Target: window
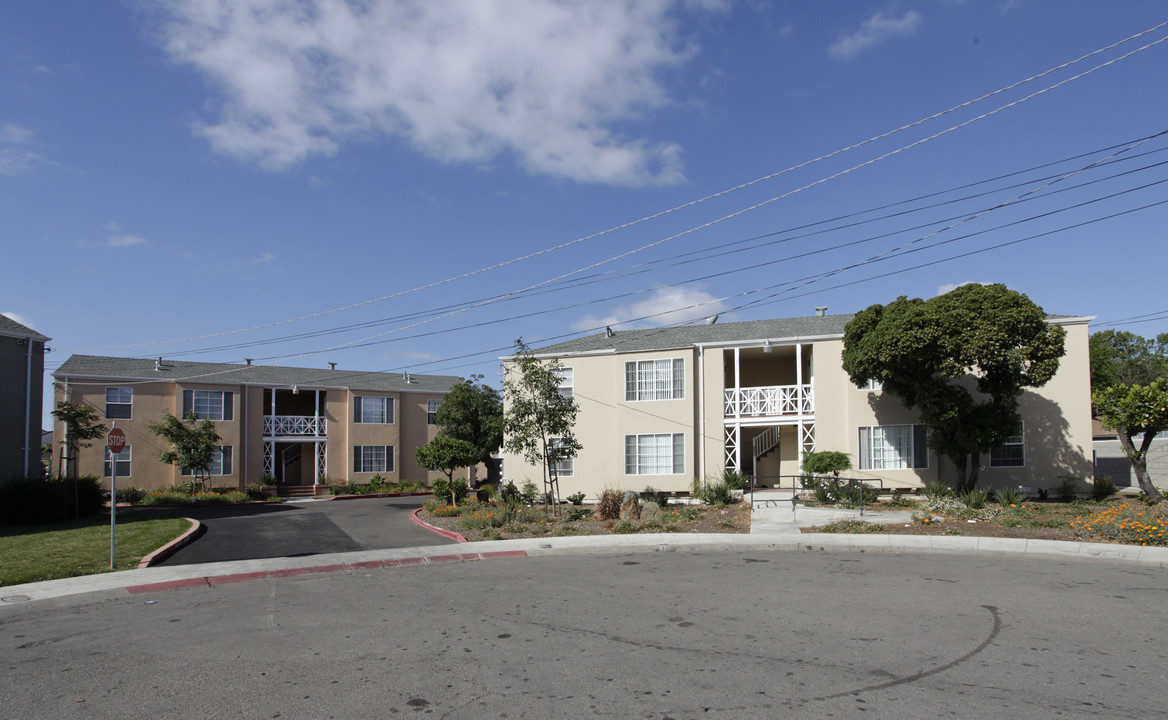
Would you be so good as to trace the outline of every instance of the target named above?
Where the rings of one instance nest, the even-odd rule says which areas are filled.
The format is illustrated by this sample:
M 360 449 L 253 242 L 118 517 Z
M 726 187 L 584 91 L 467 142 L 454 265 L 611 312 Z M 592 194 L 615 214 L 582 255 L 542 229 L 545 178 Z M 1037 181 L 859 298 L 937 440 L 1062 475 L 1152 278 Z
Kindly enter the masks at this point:
M 1017 434 L 1009 437 L 998 447 L 990 450 L 990 467 L 1023 467 L 1025 458 L 1024 441 L 1024 424 L 1020 422 L 1017 429 Z
M 631 475 L 649 475 L 680 474 L 684 473 L 684 434 L 680 433 L 666 434 L 625 435 L 625 473 Z
M 132 415 L 133 388 L 120 387 L 107 387 L 105 393 L 105 415 L 107 419 L 129 419 Z
M 574 457 L 568 457 L 556 460 L 553 464 L 554 470 L 556 477 L 572 477 L 574 470 Z M 548 439 L 548 445 L 549 457 L 555 457 L 555 451 L 563 445 L 562 438 L 553 437 Z
M 560 381 L 558 388 L 559 394 L 566 399 L 571 399 L 574 394 L 573 386 L 574 382 L 574 373 L 573 368 L 567 367 L 556 371 Z
M 213 476 L 223 476 L 232 474 L 232 462 L 233 450 L 232 446 L 216 446 L 213 453 L 211 465 L 208 469 L 208 475 Z M 181 473 L 184 476 L 191 476 L 196 475 L 194 471 L 187 468 L 182 468 Z
M 901 425 L 897 426 L 876 426 L 859 428 L 859 470 L 880 470 L 922 468 L 928 468 L 927 428 L 923 425 Z
M 126 445 L 121 452 L 114 457 L 114 462 L 116 462 L 117 477 L 122 478 L 130 477 L 131 473 L 131 467 L 132 449 L 130 445 Z M 104 450 L 103 477 L 111 477 L 111 454 L 109 448 L 105 446 Z
M 354 401 L 354 422 L 370 424 L 394 424 L 394 407 L 393 398 L 381 397 L 367 397 L 355 396 Z
M 864 391 L 878 391 L 882 390 L 882 382 L 871 377 L 866 383 L 857 386 L 858 389 Z
M 440 400 L 427 400 L 427 425 L 437 425 L 437 413 L 442 401 Z
M 684 358 L 636 361 L 625 363 L 626 385 L 626 401 L 664 400 L 684 398 Z
M 365 446 L 354 446 L 354 472 L 367 473 L 394 472 L 394 446 L 376 445 L 367 445 Z
M 183 418 L 192 413 L 202 420 L 223 421 L 229 421 L 233 419 L 233 392 L 227 391 L 195 390 L 183 390 Z

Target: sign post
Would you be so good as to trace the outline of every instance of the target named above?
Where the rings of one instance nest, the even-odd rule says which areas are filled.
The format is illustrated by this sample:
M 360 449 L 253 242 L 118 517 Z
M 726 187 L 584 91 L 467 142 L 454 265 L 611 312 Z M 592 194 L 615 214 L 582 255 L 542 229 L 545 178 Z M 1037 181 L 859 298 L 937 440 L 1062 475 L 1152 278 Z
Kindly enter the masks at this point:
M 107 437 L 107 447 L 110 455 L 111 469 L 111 487 L 110 510 L 111 517 L 110 534 L 110 569 L 115 570 L 116 524 L 116 479 L 117 457 L 123 450 L 126 444 L 125 432 L 117 428 L 115 421 Z

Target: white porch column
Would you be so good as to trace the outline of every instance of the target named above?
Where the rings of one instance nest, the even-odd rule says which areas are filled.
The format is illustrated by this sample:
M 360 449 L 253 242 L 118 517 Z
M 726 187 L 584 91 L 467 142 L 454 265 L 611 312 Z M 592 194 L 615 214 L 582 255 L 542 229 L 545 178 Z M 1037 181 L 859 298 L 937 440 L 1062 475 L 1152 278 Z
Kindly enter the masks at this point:
M 742 407 L 740 369 L 740 347 L 735 347 L 734 351 L 735 373 L 735 388 L 736 392 L 735 413 L 736 422 L 735 437 L 736 444 L 735 451 L 736 457 L 735 459 L 734 470 L 741 472 L 742 444 L 742 439 L 741 424 L 740 420 Z
M 797 408 L 799 420 L 798 430 L 797 461 L 798 465 L 797 472 L 801 472 L 804 452 L 804 446 L 803 439 L 805 430 L 804 423 L 804 393 L 802 359 L 802 343 L 796 343 L 796 354 Z

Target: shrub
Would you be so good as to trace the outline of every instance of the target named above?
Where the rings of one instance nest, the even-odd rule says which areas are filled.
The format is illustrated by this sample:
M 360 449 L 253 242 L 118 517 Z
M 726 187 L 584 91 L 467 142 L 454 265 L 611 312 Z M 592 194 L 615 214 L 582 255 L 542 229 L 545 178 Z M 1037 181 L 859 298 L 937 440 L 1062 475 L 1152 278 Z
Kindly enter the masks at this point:
M 837 476 L 841 472 L 849 470 L 852 466 L 849 456 L 845 453 L 836 451 L 804 452 L 802 467 L 803 472 L 813 475 L 824 475 L 831 474 Z
M 597 507 L 595 511 L 596 516 L 601 520 L 614 520 L 620 517 L 620 509 L 622 501 L 622 494 L 619 490 L 611 489 L 605 489 L 602 493 Z
M 977 510 L 984 508 L 988 501 L 988 492 L 984 490 L 970 490 L 960 494 L 959 499 L 968 509 Z
M 244 491 L 249 500 L 265 500 L 269 498 L 259 485 L 250 484 L 246 486 Z
M 879 497 L 879 491 L 874 488 L 870 488 L 858 481 L 854 483 L 841 484 L 839 480 L 835 481 L 837 488 L 834 492 L 834 501 L 845 506 L 852 506 L 862 504 L 875 504 Z
M 340 482 L 331 484 L 331 491 L 333 495 L 343 495 L 356 494 L 356 486 L 347 482 Z
M 1103 501 L 1115 494 L 1117 490 L 1115 484 L 1107 477 L 1094 479 L 1092 490 L 1092 497 L 1097 501 Z
M 436 505 L 431 506 L 427 503 L 427 510 L 436 517 L 458 517 L 461 513 L 461 509 L 455 505 L 445 504 L 438 501 Z
M 450 500 L 454 504 L 458 504 L 468 496 L 469 491 L 467 483 L 465 479 L 460 478 L 449 481 L 443 478 L 439 478 L 434 481 L 433 486 L 433 492 L 436 498 L 440 498 L 444 501 Z
M 860 534 L 873 533 L 881 533 L 886 531 L 886 526 L 882 524 L 865 522 L 860 520 L 841 520 L 821 527 L 818 531 L 826 533 Z
M 934 481 L 927 484 L 922 493 L 926 498 L 933 499 L 940 499 L 954 496 L 954 492 L 949 486 L 942 482 L 938 481 Z
M 614 524 L 611 531 L 615 534 L 632 534 L 637 532 L 636 526 L 631 521 L 623 520 Z
M 639 496 L 642 501 L 655 503 L 662 508 L 668 503 L 668 499 L 672 494 L 665 491 L 659 491 L 650 485 L 645 487 Z
M 552 536 L 566 536 L 571 535 L 575 532 L 573 528 L 569 526 L 557 526 L 552 532 Z
M 484 484 L 477 490 L 476 497 L 479 502 L 486 503 L 492 502 L 498 494 L 495 486 L 491 484 Z
M 592 515 L 592 511 L 586 508 L 573 506 L 565 515 L 565 522 L 574 522 L 586 519 Z
M 703 489 L 700 498 L 704 503 L 711 505 L 728 505 L 734 502 L 732 491 L 725 483 L 719 481 L 714 483 L 707 483 Z
M 518 489 L 512 481 L 508 481 L 503 487 L 500 493 L 500 498 L 503 503 L 510 503 L 519 502 L 521 495 Z
M 998 504 L 1007 507 L 1013 505 L 1020 505 L 1024 502 L 1025 497 L 1021 490 L 1013 488 L 1005 488 L 994 491 L 995 499 Z
M 917 503 L 901 493 L 896 493 L 888 500 L 886 504 L 891 507 L 897 507 L 902 508 L 915 507 Z
M 578 492 L 568 496 L 567 499 L 573 506 L 582 506 L 584 500 L 586 496 L 583 492 Z
M 526 481 L 520 494 L 525 505 L 532 506 L 535 504 L 539 496 L 537 488 L 531 481 Z
M 722 472 L 720 479 L 723 484 L 733 490 L 746 490 L 750 485 L 750 477 L 743 473 L 732 469 L 727 469 Z
M 96 515 L 101 511 L 104 493 L 95 475 L 77 478 L 75 487 L 74 480 L 57 478 L 44 479 L 36 478 L 17 478 L 0 483 L 0 524 L 38 524 L 64 521 L 78 516 L 85 517 Z
M 132 487 L 118 488 L 116 492 L 116 501 L 119 503 L 136 504 L 140 504 L 146 493 L 144 490 Z
M 177 505 L 190 504 L 193 497 L 189 494 L 180 490 L 172 489 L 153 491 L 146 494 L 142 501 L 142 505 Z
M 1060 481 L 1056 487 L 1056 491 L 1060 500 L 1065 502 L 1069 502 L 1077 497 L 1077 493 L 1079 485 L 1079 480 L 1073 476 L 1065 475 L 1060 477 Z

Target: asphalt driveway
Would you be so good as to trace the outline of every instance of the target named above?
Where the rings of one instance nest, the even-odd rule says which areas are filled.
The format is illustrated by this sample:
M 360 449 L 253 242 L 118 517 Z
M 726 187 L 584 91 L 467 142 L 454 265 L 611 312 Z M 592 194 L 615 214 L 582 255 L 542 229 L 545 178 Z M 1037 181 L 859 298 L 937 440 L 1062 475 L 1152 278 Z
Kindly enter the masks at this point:
M 412 523 L 409 517 L 411 511 L 421 506 L 426 497 L 398 497 L 235 506 L 213 506 L 173 509 L 165 514 L 193 518 L 204 524 L 205 533 L 160 564 L 175 565 L 280 557 L 308 556 L 318 554 L 437 545 L 455 542 Z

